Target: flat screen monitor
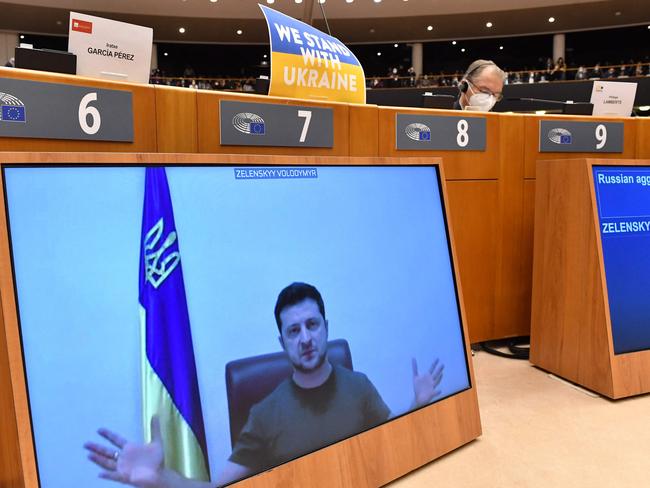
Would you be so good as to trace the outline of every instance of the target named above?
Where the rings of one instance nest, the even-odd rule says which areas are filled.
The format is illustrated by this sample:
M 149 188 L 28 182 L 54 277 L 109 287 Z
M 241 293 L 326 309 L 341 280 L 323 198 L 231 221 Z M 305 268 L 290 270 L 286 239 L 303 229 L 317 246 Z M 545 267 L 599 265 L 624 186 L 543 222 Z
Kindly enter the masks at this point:
M 438 166 L 226 166 L 213 164 L 167 166 L 165 170 L 175 225 L 144 207 L 147 166 L 80 164 L 54 166 L 11 164 L 3 165 L 4 197 L 26 383 L 40 487 L 108 487 L 80 447 L 87 441 L 103 442 L 95 433 L 99 426 L 109 427 L 132 441 L 144 439 L 142 377 L 151 343 L 141 344 L 142 282 L 150 294 L 162 290 L 181 268 L 211 477 L 217 480 L 240 443 L 241 433 L 231 441 L 231 416 L 225 367 L 243 359 L 289 355 L 289 370 L 279 387 L 248 411 L 245 429 L 260 446 L 233 459 L 239 464 L 251 461 L 246 477 L 272 468 L 467 390 L 471 384 Z M 347 366 L 334 366 L 323 381 L 336 378 L 336 389 L 311 398 L 306 378 L 327 359 L 325 342 L 347 345 Z M 280 309 L 279 325 L 274 312 L 280 291 L 295 282 L 311 284 L 320 292 L 324 307 L 305 318 L 299 305 L 319 305 L 311 298 Z M 427 401 L 418 403 L 414 396 L 414 385 L 445 366 Z M 158 357 L 161 369 L 174 369 L 174 347 Z M 150 190 L 155 200 L 164 190 Z M 156 320 L 165 321 L 164 310 Z
M 650 301 L 647 296 L 650 285 L 650 195 L 650 167 L 602 166 L 593 166 L 593 176 L 605 270 L 614 353 L 621 354 L 650 349 Z

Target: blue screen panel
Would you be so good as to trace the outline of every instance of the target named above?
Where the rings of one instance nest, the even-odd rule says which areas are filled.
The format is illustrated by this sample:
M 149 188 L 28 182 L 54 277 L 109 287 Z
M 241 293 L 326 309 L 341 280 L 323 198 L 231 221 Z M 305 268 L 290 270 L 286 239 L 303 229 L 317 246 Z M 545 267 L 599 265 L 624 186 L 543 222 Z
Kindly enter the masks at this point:
M 615 354 L 619 354 L 650 349 L 650 301 L 647 294 L 650 289 L 650 167 L 594 166 L 593 171 L 595 192 L 598 211 L 610 312 L 614 350 Z

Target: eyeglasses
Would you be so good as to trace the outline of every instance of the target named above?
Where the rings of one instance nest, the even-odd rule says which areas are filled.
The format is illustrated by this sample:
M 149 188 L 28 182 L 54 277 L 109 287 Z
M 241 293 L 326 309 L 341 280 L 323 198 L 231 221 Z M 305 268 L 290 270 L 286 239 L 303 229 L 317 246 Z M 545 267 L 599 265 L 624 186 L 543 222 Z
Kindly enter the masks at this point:
M 502 100 L 504 95 L 500 92 L 498 93 L 494 93 L 488 89 L 482 88 L 477 87 L 474 83 L 469 80 L 467 80 L 470 85 L 477 90 L 472 90 L 474 91 L 495 97 L 495 98 L 497 102 Z

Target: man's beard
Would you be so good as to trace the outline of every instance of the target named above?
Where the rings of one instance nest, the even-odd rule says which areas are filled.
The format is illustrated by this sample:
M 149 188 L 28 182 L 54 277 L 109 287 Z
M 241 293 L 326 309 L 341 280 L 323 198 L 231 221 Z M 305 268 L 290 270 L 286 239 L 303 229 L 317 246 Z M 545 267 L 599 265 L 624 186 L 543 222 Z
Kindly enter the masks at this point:
M 311 367 L 305 367 L 299 362 L 292 362 L 294 369 L 302 373 L 310 373 L 316 370 L 322 366 L 325 361 L 327 357 L 327 349 L 319 355 L 318 360 L 315 366 Z

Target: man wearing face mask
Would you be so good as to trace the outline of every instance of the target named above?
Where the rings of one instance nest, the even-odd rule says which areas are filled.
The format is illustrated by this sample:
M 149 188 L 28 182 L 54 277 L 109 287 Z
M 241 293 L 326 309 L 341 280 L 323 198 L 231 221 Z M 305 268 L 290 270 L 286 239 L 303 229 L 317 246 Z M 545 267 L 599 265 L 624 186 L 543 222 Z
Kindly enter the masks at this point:
M 460 94 L 454 105 L 454 109 L 461 110 L 490 111 L 497 102 L 502 99 L 502 92 L 506 74 L 492 61 L 479 59 L 475 61 L 470 65 L 458 86 Z

